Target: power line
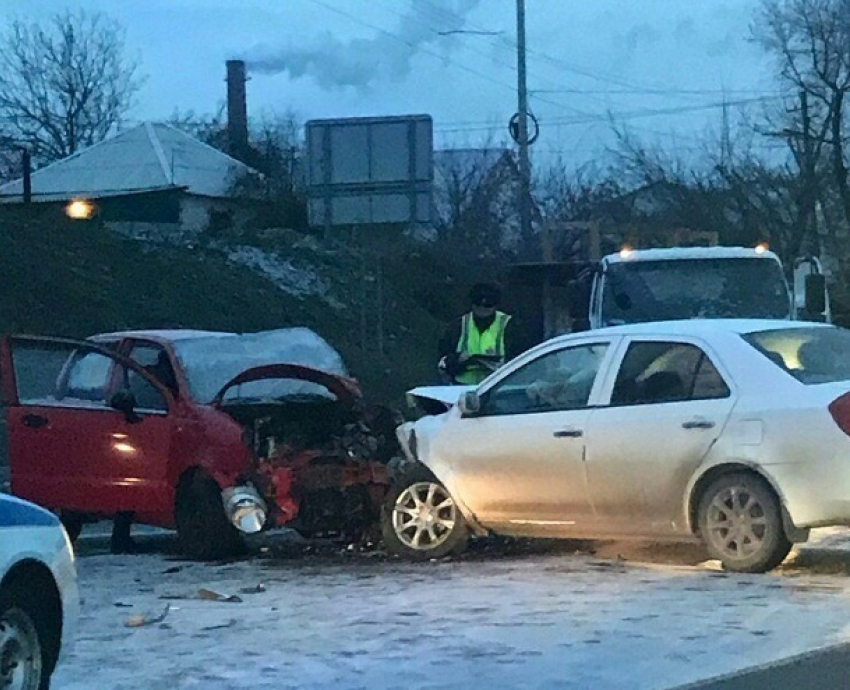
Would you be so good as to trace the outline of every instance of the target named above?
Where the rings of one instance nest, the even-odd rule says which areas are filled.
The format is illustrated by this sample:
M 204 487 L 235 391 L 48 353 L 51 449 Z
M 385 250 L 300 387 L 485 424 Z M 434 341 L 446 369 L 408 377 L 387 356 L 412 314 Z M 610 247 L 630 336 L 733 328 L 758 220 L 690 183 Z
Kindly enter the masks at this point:
M 568 126 L 593 123 L 608 120 L 616 121 L 629 120 L 667 115 L 673 116 L 733 106 L 750 104 L 783 98 L 781 95 L 774 97 L 757 97 L 705 104 L 700 104 L 659 109 L 642 109 L 629 111 L 598 113 L 575 118 L 556 118 L 543 121 L 547 124 Z M 458 127 L 440 128 L 436 131 L 446 132 L 451 131 L 485 131 L 487 127 L 475 125 L 471 125 L 467 127 Z
M 468 44 L 464 44 L 464 49 L 493 61 L 494 63 L 511 71 L 515 74 L 518 71 L 515 63 L 498 60 L 483 51 L 473 47 Z M 432 29 L 436 35 L 455 35 L 472 34 L 478 36 L 489 36 L 498 35 L 504 32 L 493 32 L 485 30 L 459 30 L 443 31 L 433 28 Z M 550 99 L 536 96 L 536 100 L 566 111 L 581 113 L 578 109 Z M 393 14 L 404 19 L 406 15 L 378 0 L 380 4 Z M 458 15 L 453 15 L 453 19 L 463 19 Z M 535 94 L 540 93 L 539 89 L 531 92 Z M 449 13 L 445 13 L 443 17 L 449 17 Z M 551 93 L 556 93 L 556 90 L 552 90 Z M 498 44 L 491 41 L 494 46 Z M 417 7 L 421 10 L 421 6 L 417 5 Z
M 541 98 L 537 95 L 536 100 L 566 110 L 577 113 L 576 118 L 558 118 L 546 120 L 546 124 L 567 125 L 586 124 L 611 119 L 618 120 L 679 114 L 755 102 L 764 100 L 769 97 L 758 97 L 746 99 L 730 100 L 720 103 L 702 104 L 653 110 L 645 109 L 628 112 L 586 113 L 557 102 Z M 505 89 L 514 92 L 514 87 L 479 71 L 437 53 L 423 46 L 415 44 L 380 26 L 373 24 L 345 11 L 332 6 L 321 0 L 309 0 L 314 4 L 366 27 L 379 32 L 395 40 Z M 452 126 L 436 128 L 436 132 L 447 133 L 493 131 L 493 121 L 482 122 L 456 123 Z M 619 85 L 630 91 L 661 92 L 665 90 L 637 87 L 629 83 L 613 80 Z M 460 19 L 459 15 L 443 11 L 426 0 L 418 0 L 425 5 L 429 5 L 433 11 L 445 17 Z M 529 50 L 529 54 L 538 54 L 555 63 L 564 62 L 543 53 Z M 397 10 L 390 10 L 401 17 Z M 507 42 L 516 47 L 516 42 Z M 594 78 L 601 78 L 588 72 Z M 508 67 L 515 71 L 515 66 Z
M 675 96 L 694 96 L 729 93 L 753 93 L 754 90 L 740 89 L 684 89 L 644 85 L 638 84 L 613 76 L 581 67 L 543 51 L 528 48 L 529 55 L 538 57 L 549 63 L 562 69 L 596 81 L 621 87 L 623 95 L 636 94 Z M 616 94 L 617 92 L 599 90 L 563 88 L 565 89 L 533 89 L 532 93 L 576 93 L 584 95 L 594 94 L 603 95 Z M 431 6 L 432 16 L 455 19 L 464 19 L 459 15 L 436 6 L 429 0 L 416 0 L 417 7 Z M 495 48 L 513 52 L 516 48 L 516 42 L 504 37 L 502 41 L 494 40 L 490 42 Z M 466 21 L 473 31 L 487 31 L 480 25 Z
M 533 89 L 537 93 L 569 93 L 581 95 L 589 94 L 604 95 L 648 95 L 652 96 L 699 95 L 710 95 L 715 96 L 727 94 L 758 94 L 766 96 L 780 95 L 775 91 L 760 91 L 756 89 L 680 89 L 676 88 L 664 89 L 622 89 L 618 90 L 600 89 L 561 88 L 559 89 Z
M 486 80 L 500 87 L 510 89 L 513 93 L 514 87 L 499 81 L 474 69 L 445 57 L 420 45 L 415 44 L 382 27 L 377 26 L 343 10 L 334 7 L 326 3 L 322 0 L 308 0 L 312 3 L 346 18 L 358 24 L 379 32 L 393 39 L 419 51 L 446 62 L 462 70 Z

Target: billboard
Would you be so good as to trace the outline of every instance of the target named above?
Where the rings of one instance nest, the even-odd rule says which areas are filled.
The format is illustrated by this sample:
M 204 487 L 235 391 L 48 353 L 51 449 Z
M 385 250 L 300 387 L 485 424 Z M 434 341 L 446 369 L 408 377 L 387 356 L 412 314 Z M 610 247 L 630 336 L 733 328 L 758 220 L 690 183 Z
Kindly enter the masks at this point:
M 328 228 L 372 224 L 426 224 L 431 222 L 433 175 L 433 122 L 429 115 L 311 120 L 306 125 L 307 153 L 307 181 L 309 220 L 311 226 Z

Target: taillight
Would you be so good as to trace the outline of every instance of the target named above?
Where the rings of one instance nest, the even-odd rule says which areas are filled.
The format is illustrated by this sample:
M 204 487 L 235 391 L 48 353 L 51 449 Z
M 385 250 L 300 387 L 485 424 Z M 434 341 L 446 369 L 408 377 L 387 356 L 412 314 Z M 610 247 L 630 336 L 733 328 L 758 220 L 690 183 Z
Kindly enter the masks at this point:
M 838 426 L 845 434 L 850 435 L 850 393 L 845 393 L 833 401 L 828 408 L 831 415 Z

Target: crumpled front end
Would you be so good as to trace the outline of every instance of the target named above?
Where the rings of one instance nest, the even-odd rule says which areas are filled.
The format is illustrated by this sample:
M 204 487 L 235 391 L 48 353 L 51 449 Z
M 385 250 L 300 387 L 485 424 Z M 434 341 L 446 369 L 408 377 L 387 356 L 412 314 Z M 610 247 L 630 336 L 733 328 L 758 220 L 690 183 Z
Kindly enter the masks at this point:
M 253 466 L 242 476 L 243 482 L 234 489 L 225 489 L 223 499 L 231 521 L 244 533 L 286 525 L 309 537 L 338 536 L 353 540 L 360 538 L 377 523 L 381 503 L 389 487 L 388 461 L 399 452 L 394 432 L 398 418 L 384 408 L 366 408 L 339 400 L 319 400 L 283 401 L 274 404 L 235 404 L 223 408 L 247 428 L 246 438 L 253 452 Z

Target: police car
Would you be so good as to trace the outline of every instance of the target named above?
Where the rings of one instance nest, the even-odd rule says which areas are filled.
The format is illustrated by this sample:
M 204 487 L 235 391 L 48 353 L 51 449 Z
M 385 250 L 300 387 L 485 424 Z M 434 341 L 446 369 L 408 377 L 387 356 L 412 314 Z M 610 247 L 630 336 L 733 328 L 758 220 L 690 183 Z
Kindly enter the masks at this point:
M 53 670 L 72 637 L 78 613 L 78 590 L 73 550 L 67 535 L 58 519 L 51 513 L 30 503 L 0 492 L 0 688 L 14 690 L 47 690 Z

